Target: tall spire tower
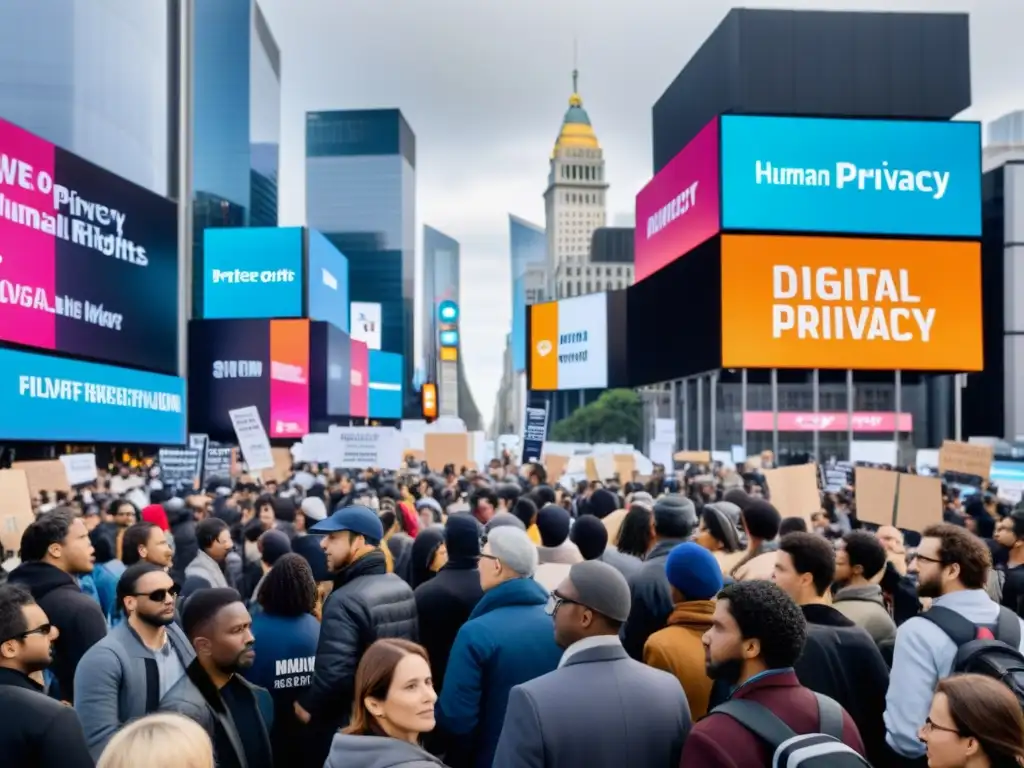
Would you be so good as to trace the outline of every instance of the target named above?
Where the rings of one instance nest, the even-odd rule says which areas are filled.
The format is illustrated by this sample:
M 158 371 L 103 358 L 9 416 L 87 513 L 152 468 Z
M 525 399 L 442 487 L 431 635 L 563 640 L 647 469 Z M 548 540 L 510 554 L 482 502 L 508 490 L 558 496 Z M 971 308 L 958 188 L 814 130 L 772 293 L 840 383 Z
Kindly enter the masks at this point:
M 590 242 L 593 231 L 606 224 L 606 196 L 605 165 L 602 151 L 579 93 L 579 73 L 576 63 L 576 46 L 574 41 L 574 67 L 572 71 L 572 90 L 559 134 L 551 154 L 548 182 L 544 195 L 546 214 L 548 295 L 559 298 L 581 295 L 615 287 L 601 268 L 590 265 Z

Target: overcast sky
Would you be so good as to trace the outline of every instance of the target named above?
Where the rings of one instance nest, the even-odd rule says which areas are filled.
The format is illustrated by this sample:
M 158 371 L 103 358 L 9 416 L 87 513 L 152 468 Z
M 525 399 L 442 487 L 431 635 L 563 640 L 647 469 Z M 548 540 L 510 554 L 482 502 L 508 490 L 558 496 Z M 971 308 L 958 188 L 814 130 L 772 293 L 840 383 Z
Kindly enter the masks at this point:
M 490 421 L 501 374 L 505 335 L 510 327 L 509 212 L 543 225 L 543 198 L 549 157 L 570 95 L 574 37 L 579 39 L 580 90 L 606 158 L 609 193 L 609 221 L 632 211 L 634 195 L 651 176 L 650 110 L 653 103 L 734 3 L 723 0 L 488 0 L 259 0 L 282 51 L 281 224 L 304 224 L 304 115 L 312 110 L 399 107 L 417 136 L 417 260 L 424 222 L 461 241 L 463 356 L 473 394 L 486 422 Z M 974 107 L 962 117 L 987 121 L 1024 105 L 1024 0 L 784 0 L 748 0 L 743 6 L 822 9 L 970 11 Z

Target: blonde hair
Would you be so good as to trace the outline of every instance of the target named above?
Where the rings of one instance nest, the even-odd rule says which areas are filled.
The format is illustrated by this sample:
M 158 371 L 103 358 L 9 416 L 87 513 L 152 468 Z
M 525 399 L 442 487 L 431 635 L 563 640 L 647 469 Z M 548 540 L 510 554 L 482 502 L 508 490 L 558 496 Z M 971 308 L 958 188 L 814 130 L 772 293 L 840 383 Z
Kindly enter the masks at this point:
M 143 764 L 148 768 L 214 768 L 213 746 L 205 730 L 193 721 L 181 715 L 166 713 L 148 715 L 132 722 L 114 735 L 103 751 L 96 768 L 134 768 Z

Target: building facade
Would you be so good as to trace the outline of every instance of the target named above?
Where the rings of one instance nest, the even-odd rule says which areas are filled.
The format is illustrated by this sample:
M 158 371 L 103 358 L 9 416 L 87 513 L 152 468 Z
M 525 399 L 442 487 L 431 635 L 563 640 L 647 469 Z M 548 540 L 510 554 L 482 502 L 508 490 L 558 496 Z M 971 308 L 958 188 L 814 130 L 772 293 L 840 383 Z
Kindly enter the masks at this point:
M 406 416 L 413 416 L 418 410 L 417 391 L 412 382 L 415 363 L 414 336 L 415 256 L 415 180 L 416 150 L 414 133 L 398 109 L 348 110 L 306 113 L 306 224 L 323 232 L 350 261 L 350 300 L 381 303 L 382 311 L 382 350 L 403 354 L 405 370 Z
M 177 159 L 177 3 L 170 0 L 89 0 L 4 0 L 0 5 L 0 117 L 160 195 L 176 197 Z
M 451 301 L 461 306 L 459 271 L 460 267 L 460 245 L 455 239 L 428 225 L 423 226 L 423 269 L 422 350 L 424 369 L 428 379 L 436 381 L 439 357 L 438 326 L 438 306 L 443 301 Z
M 544 229 L 510 213 L 509 221 L 512 298 L 512 325 L 510 339 L 514 372 L 526 371 L 526 307 L 531 304 L 545 301 L 547 296 L 547 237 Z

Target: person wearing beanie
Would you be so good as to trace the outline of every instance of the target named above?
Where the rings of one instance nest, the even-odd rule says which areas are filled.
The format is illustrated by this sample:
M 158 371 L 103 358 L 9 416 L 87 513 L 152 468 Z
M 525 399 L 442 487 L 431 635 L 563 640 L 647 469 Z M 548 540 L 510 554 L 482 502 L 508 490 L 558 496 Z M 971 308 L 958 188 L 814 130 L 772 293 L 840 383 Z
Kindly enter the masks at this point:
M 295 523 L 295 536 L 291 542 L 292 551 L 302 556 L 310 565 L 317 583 L 330 580 L 327 569 L 325 554 L 321 546 L 321 536 L 309 533 L 310 529 L 317 524 L 326 519 L 327 511 L 323 497 L 312 495 L 303 498 L 296 512 Z
M 607 531 L 600 519 L 591 514 L 583 514 L 574 524 L 570 532 L 570 539 L 577 547 L 584 560 L 601 560 L 607 547 L 608 537 Z
M 572 522 L 568 512 L 558 505 L 548 504 L 541 509 L 537 517 L 537 525 L 541 538 L 541 546 L 537 547 L 539 564 L 534 578 L 547 591 L 552 590 L 567 577 L 570 565 L 584 561 L 578 547 L 568 538 Z
M 510 512 L 500 511 L 493 516 L 484 527 L 485 536 L 490 533 L 493 529 L 504 526 L 511 526 L 526 531 L 526 527 L 521 520 Z
M 775 569 L 776 553 L 772 544 L 778 535 L 781 522 L 781 515 L 771 503 L 763 499 L 752 499 L 744 506 L 740 504 L 742 525 L 747 536 L 748 544 L 746 553 L 729 573 L 736 581 L 755 580 L 762 579 L 771 580 Z
M 643 659 L 643 648 L 650 635 L 666 626 L 666 622 L 674 606 L 665 572 L 665 562 L 672 549 L 690 538 L 697 525 L 697 515 L 694 503 L 683 494 L 674 493 L 662 496 L 655 503 L 653 512 L 654 534 L 654 544 L 647 554 L 641 567 L 630 580 L 632 596 L 632 607 L 629 618 L 624 629 L 623 644 L 630 656 L 639 661 Z
M 310 528 L 310 533 L 324 535 L 321 543 L 330 570 L 334 575 L 334 588 L 323 606 L 321 628 L 310 688 L 295 702 L 296 717 L 309 725 L 309 764 L 322 764 L 326 760 L 334 733 L 348 724 L 355 693 L 355 676 L 359 661 L 368 646 L 381 637 L 403 638 L 415 642 L 418 638 L 418 621 L 412 588 L 396 574 L 388 572 L 386 559 L 380 548 L 384 535 L 382 521 L 374 511 L 364 506 L 352 505 L 340 509 Z
M 620 507 L 618 496 L 605 488 L 600 488 L 595 490 L 582 506 L 582 515 L 592 515 L 601 520 L 605 518 Z
M 715 607 L 714 598 L 723 587 L 723 577 L 720 565 L 714 554 L 699 543 L 685 542 L 675 547 L 665 560 L 665 570 L 674 605 L 665 628 L 651 635 L 644 647 L 644 663 L 672 674 L 679 682 L 686 696 L 693 718 L 698 719 L 707 713 L 713 683 L 706 673 L 704 648 L 702 637 L 711 627 Z
M 533 578 L 538 562 L 537 550 L 525 532 L 509 525 L 492 530 L 484 546 L 479 564 L 481 586 L 485 594 L 458 633 L 452 648 L 442 690 L 436 706 L 437 725 L 450 737 L 446 746 L 446 765 L 490 768 L 501 731 L 510 691 L 514 686 L 554 670 L 563 654 L 554 639 L 551 617 L 544 612 L 549 595 Z
M 257 546 L 260 556 L 260 565 L 262 576 L 253 589 L 249 604 L 250 614 L 260 610 L 259 603 L 259 596 L 261 588 L 274 564 L 284 555 L 292 552 L 291 542 L 286 534 L 280 530 L 272 529 L 262 533 L 257 541 Z
M 546 610 L 553 617 L 555 642 L 564 650 L 557 669 L 512 688 L 493 765 L 497 768 L 519 768 L 524 765 L 583 766 L 590 768 L 618 768 L 622 766 L 677 766 L 692 721 L 684 692 L 672 676 L 631 659 L 619 641 L 619 631 L 631 609 L 630 590 L 625 578 L 614 568 L 595 559 L 573 565 L 567 576 L 550 595 Z
M 511 513 L 519 519 L 525 526 L 527 533 L 531 540 L 535 545 L 540 546 L 541 542 L 539 531 L 536 525 L 538 511 L 536 503 L 527 495 L 523 495 L 516 499 L 511 509 Z
M 739 519 L 740 511 L 738 507 L 730 502 L 721 501 L 706 505 L 702 508 L 700 524 L 696 538 L 696 542 L 712 553 L 718 563 L 723 574 L 728 574 L 746 554 L 741 544 L 739 532 L 734 521 Z
M 470 514 L 458 513 L 449 516 L 444 527 L 448 561 L 433 578 L 416 587 L 414 592 L 419 623 L 419 642 L 427 650 L 431 667 L 434 689 L 440 694 L 443 688 L 450 653 L 459 629 L 465 624 L 473 610 L 483 596 L 478 565 L 480 554 L 479 524 Z

